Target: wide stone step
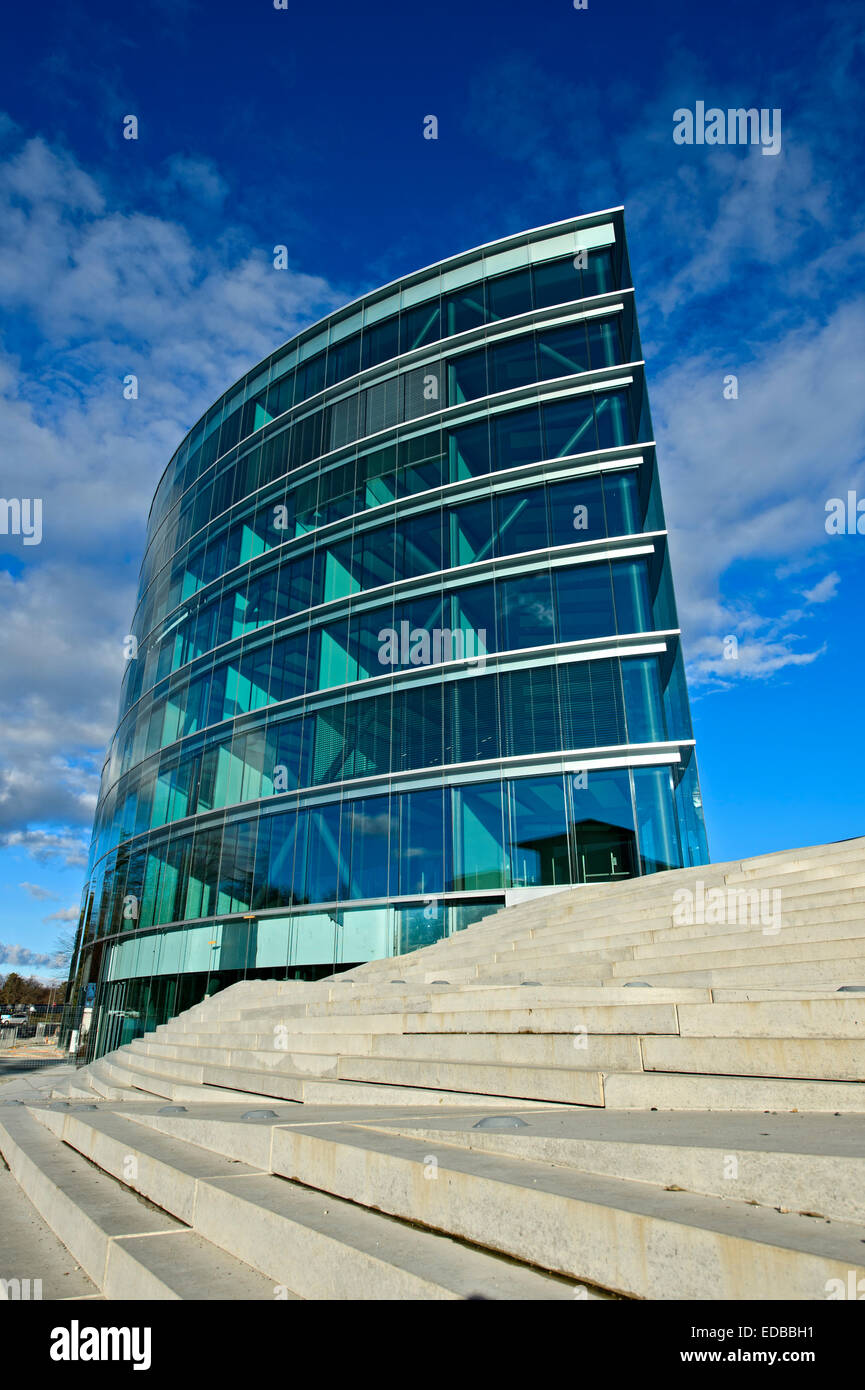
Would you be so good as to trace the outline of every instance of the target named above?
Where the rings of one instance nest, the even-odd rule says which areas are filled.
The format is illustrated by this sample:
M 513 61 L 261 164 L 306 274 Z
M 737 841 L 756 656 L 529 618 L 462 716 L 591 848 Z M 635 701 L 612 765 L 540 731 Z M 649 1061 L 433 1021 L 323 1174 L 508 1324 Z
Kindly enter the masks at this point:
M 450 1061 L 439 1059 L 366 1058 L 340 1058 L 340 1077 L 347 1080 L 422 1087 L 451 1092 L 463 1092 L 476 1096 L 505 1097 L 542 1102 L 556 1101 L 567 1104 L 604 1105 L 601 1071 L 552 1067 L 505 1065 Z
M 806 1037 L 829 1038 L 865 1038 L 865 994 L 823 999 L 812 999 L 682 1005 L 677 1008 L 679 1033 L 684 1037 L 740 1037 L 791 1038 Z
M 182 1041 L 185 1034 L 198 1039 L 221 1039 L 232 1033 L 269 1033 L 276 1037 L 285 1029 L 308 1032 L 348 1031 L 403 1032 L 405 1019 L 423 1018 L 463 1011 L 474 1013 L 489 1010 L 563 1008 L 596 1006 L 605 1010 L 624 1005 L 633 1007 L 636 1002 L 651 1004 L 651 1008 L 682 1003 L 705 1003 L 711 1000 L 711 990 L 704 988 L 652 988 L 652 992 L 618 981 L 606 986 L 584 986 L 579 984 L 555 983 L 539 987 L 531 982 L 515 985 L 476 985 L 461 989 L 449 988 L 431 999 L 420 996 L 404 1002 L 407 1007 L 391 1014 L 377 1012 L 375 998 L 313 1006 L 315 1013 L 300 1012 L 279 1005 L 259 1011 L 253 1010 L 234 1020 L 202 1021 L 187 1029 L 180 1027 L 146 1036 L 158 1041 Z
M 169 1077 L 173 1080 L 190 1082 L 199 1085 L 203 1083 L 204 1069 L 200 1062 L 196 1063 L 190 1060 L 172 1059 L 161 1059 L 127 1045 L 111 1054 L 112 1064 L 121 1066 L 128 1065 L 136 1073 L 145 1072 Z M 163 1060 L 170 1060 L 170 1067 L 162 1066 Z
M 539 963 L 533 960 L 490 963 L 483 966 L 469 967 L 459 967 L 448 971 L 448 981 L 453 986 L 463 984 L 517 985 L 530 978 L 543 984 L 548 978 L 555 982 L 554 970 L 561 970 L 561 961 L 566 961 L 570 974 L 567 978 L 586 987 L 601 987 L 605 981 L 614 979 L 613 968 L 621 958 L 621 952 L 611 952 L 606 959 L 599 961 L 596 956 L 583 957 L 567 955 L 558 960 L 550 953 L 554 963 L 551 969 L 544 958 Z
M 746 924 L 707 927 L 700 936 L 677 937 L 672 930 L 665 932 L 656 940 L 629 939 L 614 945 L 562 940 L 550 943 L 543 935 L 517 951 L 494 952 L 488 974 L 494 978 L 500 967 L 526 969 L 559 963 L 579 965 L 582 957 L 590 961 L 588 969 L 593 969 L 595 960 L 627 962 L 650 960 L 680 960 L 719 951 L 750 951 L 756 948 L 776 950 L 778 946 L 789 947 L 799 945 L 859 940 L 865 943 L 865 924 L 862 920 L 862 906 L 857 905 L 829 922 L 817 922 L 811 919 L 800 925 L 789 923 L 776 927 Z
M 677 1033 L 677 1012 L 674 1005 L 582 1004 L 565 1008 L 485 1009 L 463 1009 L 448 1013 L 436 1011 L 398 1015 L 402 1027 L 381 1031 L 362 1019 L 367 1032 L 342 1031 L 337 1027 L 325 1031 L 326 1020 L 289 1020 L 283 1031 L 252 1032 L 253 1023 L 243 1024 L 243 1031 L 225 1031 L 180 1035 L 175 1042 L 153 1042 L 147 1037 L 129 1045 L 135 1051 L 146 1051 L 155 1056 L 197 1057 L 202 1062 L 225 1059 L 228 1052 L 281 1050 L 316 1053 L 339 1051 L 355 1054 L 369 1053 L 373 1037 L 382 1042 L 405 1035 L 462 1033 L 466 1034 L 561 1033 L 580 1027 L 593 1034 Z M 353 1019 L 353 1027 L 357 1030 L 360 1020 Z M 348 1021 L 334 1019 L 335 1026 Z
M 273 1282 L 232 1256 L 216 1248 L 166 1212 L 149 1206 L 106 1174 L 95 1169 L 41 1125 L 22 1107 L 0 1113 L 0 1150 L 24 1194 L 95 1285 L 109 1299 L 185 1300 L 190 1299 L 270 1300 L 274 1297 Z
M 659 969 L 708 960 L 715 953 L 737 953 L 744 963 L 761 958 L 749 954 L 755 950 L 770 951 L 773 958 L 785 958 L 781 952 L 800 946 L 823 946 L 823 955 L 843 956 L 856 953 L 849 945 L 835 951 L 836 943 L 848 943 L 858 939 L 865 957 L 865 925 L 858 920 L 823 924 L 810 923 L 802 927 L 785 926 L 778 931 L 747 927 L 714 932 L 703 937 L 671 942 L 664 940 L 626 943 L 600 952 L 577 943 L 567 943 L 545 946 L 542 941 L 533 944 L 531 949 L 513 953 L 496 953 L 494 961 L 477 973 L 477 981 L 495 983 L 519 972 L 525 977 L 534 974 L 542 978 L 552 970 L 567 969 L 577 977 L 596 974 L 596 962 L 599 955 L 611 964 L 611 979 L 618 980 L 624 970 L 638 969 L 646 961 L 660 962 Z
M 694 902 L 690 909 L 691 921 L 682 921 L 674 915 L 673 905 L 663 912 L 657 912 L 639 921 L 607 917 L 584 923 L 570 922 L 562 924 L 544 923 L 517 936 L 510 931 L 483 945 L 472 941 L 446 957 L 455 963 L 466 964 L 491 958 L 492 954 L 530 949 L 532 944 L 542 941 L 554 944 L 569 942 L 583 950 L 644 942 L 660 936 L 665 941 L 686 941 L 708 935 L 762 929 L 764 925 L 774 927 L 780 923 L 783 929 L 811 924 L 861 920 L 863 887 L 800 899 L 782 897 L 777 903 L 768 895 L 761 900 L 745 903 L 730 896 L 716 903 L 709 899 Z M 418 961 L 426 970 L 437 963 L 430 961 Z
M 102 1300 L 99 1290 L 24 1196 L 13 1174 L 0 1163 L 0 1302 L 36 1299 L 59 1301 Z
M 849 969 L 847 962 L 865 975 L 865 945 L 861 936 L 847 937 L 826 942 L 820 941 L 785 944 L 782 932 L 778 938 L 767 938 L 764 945 L 751 947 L 747 953 L 747 961 L 743 961 L 739 947 L 735 946 L 680 955 L 671 960 L 666 957 L 650 958 L 642 957 L 637 961 L 622 961 L 613 966 L 614 975 L 617 979 L 633 971 L 635 964 L 646 977 L 671 973 L 671 967 L 675 962 L 675 973 L 679 974 L 698 969 L 720 970 L 727 966 L 749 969 L 767 965 L 783 966 L 820 961 L 830 961 L 842 968 Z
M 627 910 L 584 912 L 576 908 L 572 912 L 540 913 L 519 927 L 504 921 L 499 926 L 476 938 L 470 930 L 464 943 L 453 936 L 417 955 L 419 963 L 432 964 L 446 954 L 456 960 L 463 955 L 463 949 L 449 949 L 455 942 L 458 948 L 463 948 L 466 958 L 483 949 L 504 948 L 508 942 L 520 943 L 540 934 L 553 938 L 568 934 L 573 939 L 603 938 L 631 932 L 676 928 L 683 909 L 672 893 L 662 899 L 658 895 L 638 909 L 636 906 Z M 693 910 L 696 912 L 698 903 L 704 902 L 704 913 L 712 907 L 718 912 L 722 905 L 728 917 L 750 915 L 758 920 L 761 909 L 766 914 L 777 906 L 785 920 L 789 914 L 823 913 L 862 902 L 865 873 L 862 872 L 790 887 L 753 880 L 741 884 L 705 886 L 705 892 L 693 894 Z
M 781 984 L 774 986 L 738 987 L 716 986 L 708 991 L 712 1001 L 722 1003 L 775 1002 L 798 1001 L 836 1001 L 840 999 L 854 998 L 857 996 L 843 994 L 831 986 L 822 987 L 805 987 L 799 988 Z
M 865 859 L 865 837 L 854 837 L 852 839 L 750 857 L 742 862 L 743 866 L 754 873 L 762 873 L 766 868 L 786 864 L 793 868 L 803 865 L 815 865 L 821 862 L 830 862 L 840 857 L 861 855 Z
M 833 1038 L 743 1038 L 647 1037 L 641 1040 L 643 1069 L 647 1071 L 708 1073 L 770 1077 L 823 1079 L 827 1081 L 865 1081 L 865 1041 Z
M 352 1058 L 337 1068 L 338 1073 L 331 1080 L 274 1069 L 209 1064 L 203 1067 L 203 1083 L 197 1086 L 175 1081 L 171 1075 L 172 1059 L 159 1059 L 160 1073 L 135 1069 L 128 1059 L 117 1065 L 113 1053 L 107 1065 L 113 1078 L 123 1078 L 138 1088 L 137 1095 L 148 1094 L 179 1102 L 210 1102 L 218 1100 L 255 1104 L 263 1097 L 308 1104 L 395 1105 L 475 1105 L 486 1100 L 488 1081 L 499 1079 L 484 1074 L 480 1091 L 461 1085 L 467 1079 L 464 1073 L 457 1076 L 451 1090 L 434 1080 L 415 1082 L 411 1076 L 395 1077 L 394 1066 L 380 1065 L 375 1076 L 358 1076 Z M 509 1103 L 532 1104 L 533 1098 L 521 1086 Z M 507 1104 L 511 1093 L 506 1089 L 496 1093 L 499 1104 Z M 540 1099 L 545 1103 L 558 1100 L 558 1095 L 544 1095 Z
M 217 1022 L 203 1020 L 187 1029 L 180 1026 L 181 1019 L 145 1035 L 145 1039 L 183 1042 L 184 1038 L 215 1040 L 235 1031 L 241 1034 L 254 1031 L 260 1035 L 276 1036 L 278 1031 L 287 1027 L 302 1026 L 304 1033 L 323 1032 L 357 1032 L 359 1028 L 357 1016 L 338 1012 L 311 1017 L 294 1009 L 290 1011 L 277 1003 L 270 1007 L 251 1011 L 234 1020 Z M 363 1017 L 363 1031 L 368 1029 L 377 1033 L 402 1031 L 401 1022 L 403 1015 L 401 1011 L 392 1013 L 369 1013 Z
M 206 1079 L 213 1075 L 212 1065 L 236 1069 L 248 1068 L 275 1073 L 282 1071 L 298 1074 L 299 1066 L 305 1079 L 314 1077 L 345 1078 L 347 1069 L 341 1064 L 350 1059 L 373 1058 L 410 1059 L 492 1063 L 506 1066 L 557 1067 L 580 1069 L 640 1069 L 640 1044 L 637 1035 L 590 1034 L 584 1024 L 578 1024 L 569 1034 L 537 1033 L 514 1034 L 487 1032 L 468 1034 L 415 1033 L 402 1036 L 367 1037 L 361 1046 L 336 1046 L 331 1054 L 284 1051 L 259 1051 L 227 1052 L 225 1057 L 204 1067 Z
M 53 1132 L 99 1167 L 191 1227 L 206 1240 L 272 1280 L 272 1297 L 288 1288 L 306 1299 L 463 1299 L 473 1295 L 506 1300 L 574 1300 L 574 1284 L 511 1263 L 451 1239 L 420 1230 L 254 1168 L 218 1156 L 188 1142 L 168 1137 L 120 1115 L 43 1112 L 40 1117 Z
M 667 987 L 678 984 L 703 985 L 713 989 L 736 986 L 767 987 L 775 986 L 797 988 L 803 991 L 838 991 L 848 986 L 860 987 L 865 981 L 865 969 L 853 952 L 847 960 L 821 954 L 819 948 L 812 954 L 804 948 L 791 948 L 804 954 L 801 959 L 778 961 L 770 960 L 752 964 L 709 965 L 659 973 L 644 968 L 645 962 L 640 963 L 639 974 L 653 983 Z
M 339 1058 L 367 1056 L 489 1062 L 516 1065 L 586 1068 L 640 1069 L 640 1049 L 638 1035 L 591 1034 L 584 1023 L 575 1026 L 570 1033 L 496 1033 L 490 1029 L 472 1034 L 425 1033 L 356 1037 L 341 1035 L 328 1053 L 306 1051 L 309 1040 L 300 1037 L 301 1048 L 260 1049 L 251 1047 L 245 1049 L 183 1048 L 188 1057 L 199 1056 L 209 1078 L 211 1067 L 279 1072 L 284 1071 L 307 1078 L 320 1077 L 339 1079 Z M 157 1055 L 149 1059 L 157 1066 L 173 1065 L 176 1059 L 161 1047 Z
M 216 1037 L 212 1035 L 208 1042 L 192 1041 L 192 1035 L 186 1035 L 183 1044 L 158 1044 L 141 1040 L 135 1046 L 135 1054 L 156 1060 L 175 1060 L 227 1066 L 283 1067 L 301 1074 L 318 1075 L 328 1074 L 339 1052 L 361 1056 L 371 1051 L 374 1034 L 301 1034 L 281 1035 L 276 1041 L 271 1034 L 240 1034 L 223 1036 L 223 1047 L 215 1047 Z
M 738 925 L 710 929 L 705 936 L 670 939 L 666 936 L 651 943 L 635 943 L 632 949 L 632 960 L 678 958 L 719 950 L 749 951 L 757 947 L 768 948 L 775 946 L 789 947 L 794 945 L 859 941 L 863 957 L 865 957 L 865 923 L 862 904 L 857 904 L 856 908 L 833 917 L 831 921 L 819 922 L 812 919 L 800 926 L 785 922 L 777 931 L 772 927 Z
M 846 1280 L 849 1269 L 865 1273 L 860 1226 L 839 1222 L 826 1223 L 685 1192 L 669 1192 L 650 1184 L 598 1176 L 510 1156 L 461 1150 L 445 1143 L 436 1144 L 338 1123 L 318 1127 L 286 1126 L 274 1130 L 271 1161 L 274 1171 L 357 1202 L 486 1245 L 537 1265 L 637 1297 L 657 1299 L 763 1299 L 775 1289 L 790 1299 L 823 1299 L 829 1279 Z M 436 1160 L 437 1181 L 423 1180 L 432 1158 Z
M 502 911 L 488 921 L 491 931 L 512 921 L 519 926 L 541 921 L 557 922 L 599 919 L 605 914 L 625 919 L 633 915 L 658 913 L 665 903 L 675 904 L 675 894 L 684 888 L 695 894 L 717 888 L 749 891 L 778 889 L 784 901 L 789 894 L 791 900 L 801 894 L 804 898 L 858 885 L 865 866 L 865 852 L 841 857 L 831 865 L 801 867 L 794 870 L 780 868 L 770 873 L 752 869 L 721 874 L 693 873 L 687 878 L 676 876 L 661 884 L 659 874 L 643 881 L 640 888 L 623 893 L 617 890 L 597 902 L 584 902 L 575 890 L 553 900 L 542 898 L 537 901 L 530 912 L 517 919 Z
M 121 1072 L 113 1067 L 110 1059 L 114 1054 L 109 1054 L 86 1067 L 79 1073 L 81 1090 L 89 1086 L 99 1098 L 114 1100 L 135 1098 L 140 1094 L 134 1088 L 129 1077 L 128 1084 L 121 1076 Z M 128 1077 L 129 1073 L 122 1073 L 124 1078 Z
M 268 1022 L 274 1028 L 295 1018 L 304 1020 L 304 1029 L 312 1025 L 311 1020 L 354 1019 L 366 1015 L 395 1019 L 404 1013 L 450 1011 L 456 1008 L 469 1008 L 474 1011 L 480 1008 L 514 1005 L 518 1007 L 602 1003 L 606 1006 L 618 1003 L 635 1004 L 636 991 L 619 978 L 605 984 L 563 983 L 534 988 L 531 982 L 514 984 L 476 981 L 459 989 L 456 984 L 440 988 L 433 994 L 416 991 L 393 999 L 393 1014 L 385 1014 L 386 1003 L 373 993 L 337 1001 L 324 1001 L 308 1004 L 301 1009 L 276 1003 L 261 1010 L 245 1010 L 235 1019 L 203 1022 L 182 1031 L 216 1031 L 243 1022 Z M 711 996 L 707 988 L 659 988 L 654 989 L 650 999 L 644 996 L 641 1001 L 656 1004 L 709 1002 Z
M 476 1104 L 488 1095 L 530 1101 L 601 1104 L 597 1072 L 553 1073 L 553 1069 L 447 1065 L 439 1061 L 416 1063 L 403 1060 L 339 1057 L 335 1077 L 315 1079 L 278 1070 L 211 1066 L 205 1067 L 206 1077 L 214 1088 L 236 1085 L 248 1093 L 307 1103 L 333 1103 L 342 1099 L 347 1103 L 411 1103 L 415 1101 L 426 1104 L 452 1103 Z M 360 1098 L 356 1084 L 348 1088 L 344 1083 L 364 1083 L 364 1091 L 370 1094 L 369 1102 Z
M 768 1113 L 806 1111 L 836 1114 L 865 1114 L 865 1088 L 859 1083 L 694 1073 L 647 1072 L 606 1074 L 604 1078 L 604 1101 L 608 1110 L 699 1110 L 760 1111 Z
M 544 1162 L 598 1174 L 760 1205 L 821 1219 L 865 1223 L 865 1164 L 862 1160 L 865 1126 L 861 1117 L 800 1114 L 775 1116 L 715 1113 L 692 1114 L 619 1112 L 563 1109 L 522 1115 L 523 1125 L 519 1130 L 477 1129 L 472 1119 L 453 1115 L 376 1121 L 376 1128 L 427 1140 L 433 1152 L 436 1142 Z
M 550 920 L 572 914 L 589 914 L 600 909 L 615 914 L 649 906 L 682 887 L 694 887 L 701 882 L 707 886 L 748 884 L 756 878 L 768 886 L 780 886 L 795 891 L 797 885 L 807 886 L 820 880 L 865 872 L 865 842 L 858 840 L 847 845 L 821 847 L 822 853 L 787 852 L 778 855 L 661 873 L 645 878 L 589 887 L 585 885 L 539 896 L 489 915 L 471 929 L 473 933 L 493 931 L 508 923 L 520 926 L 527 922 Z
M 490 1104 L 489 1093 L 444 1089 L 427 1085 L 419 1085 L 354 1081 L 348 1079 L 337 1081 L 318 1080 L 305 1082 L 305 1105 L 322 1105 L 392 1107 L 476 1107 Z M 511 1097 L 506 1094 L 495 1094 L 493 1098 L 496 1110 L 520 1109 L 537 1106 L 548 1107 L 550 1100 L 533 1101 L 522 1097 Z
M 226 1100 L 240 1104 L 258 1101 L 259 1091 L 248 1092 L 243 1089 L 243 1084 L 233 1073 L 230 1081 L 238 1083 L 222 1090 L 218 1085 L 192 1084 L 174 1079 L 169 1070 L 155 1072 L 140 1067 L 137 1059 L 123 1058 L 120 1063 L 115 1061 L 117 1054 L 109 1054 L 108 1058 L 101 1059 L 100 1065 L 104 1067 L 111 1084 L 124 1088 L 126 1096 L 140 1098 L 142 1094 L 157 1096 L 174 1102 Z

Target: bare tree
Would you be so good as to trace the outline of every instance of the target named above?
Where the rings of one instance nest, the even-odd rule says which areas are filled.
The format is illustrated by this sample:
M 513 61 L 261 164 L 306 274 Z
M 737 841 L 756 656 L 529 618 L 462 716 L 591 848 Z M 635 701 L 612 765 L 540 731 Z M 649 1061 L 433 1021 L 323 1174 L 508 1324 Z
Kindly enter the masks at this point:
M 56 968 L 68 971 L 70 967 L 75 947 L 77 931 L 71 926 L 60 931 L 55 939 L 54 948 L 56 958 L 55 963 Z

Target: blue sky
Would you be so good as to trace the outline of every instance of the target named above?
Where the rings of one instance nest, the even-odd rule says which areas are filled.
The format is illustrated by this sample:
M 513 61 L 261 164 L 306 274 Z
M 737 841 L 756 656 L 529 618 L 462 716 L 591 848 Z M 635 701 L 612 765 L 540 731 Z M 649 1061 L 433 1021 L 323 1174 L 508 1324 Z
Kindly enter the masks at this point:
M 0 967 L 49 975 L 57 931 L 76 917 L 101 759 L 112 730 L 149 504 L 157 479 L 184 432 L 234 378 L 306 323 L 377 284 L 475 244 L 582 212 L 624 203 L 665 497 L 712 855 L 717 860 L 863 834 L 863 535 L 826 535 L 826 501 L 865 491 L 863 93 L 865 25 L 848 4 L 802 7 L 756 0 L 699 10 L 688 0 L 651 4 L 543 0 L 543 4 L 329 5 L 278 10 L 264 0 L 154 3 L 142 11 L 86 0 L 74 7 L 15 7 L 5 19 L 0 141 L 0 496 L 43 498 L 42 544 L 0 534 Z M 755 147 L 674 144 L 673 112 L 705 106 L 781 109 L 782 151 L 774 157 Z M 140 378 L 139 400 L 124 401 L 121 380 L 131 371 Z M 291 271 L 273 271 L 273 245 L 288 245 Z M 123 116 L 138 116 L 139 140 L 122 139 Z M 423 139 L 425 115 L 438 117 L 438 140 Z M 738 638 L 738 660 L 724 660 L 724 637 Z M 738 399 L 724 399 L 724 377 L 738 377 Z

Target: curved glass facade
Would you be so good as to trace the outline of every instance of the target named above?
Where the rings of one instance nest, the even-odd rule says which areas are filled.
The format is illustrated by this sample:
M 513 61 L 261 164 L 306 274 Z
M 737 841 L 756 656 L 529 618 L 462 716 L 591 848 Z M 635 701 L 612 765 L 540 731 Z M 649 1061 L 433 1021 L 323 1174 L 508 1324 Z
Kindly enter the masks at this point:
M 246 976 L 310 977 L 421 946 L 526 893 L 706 862 L 707 852 L 662 510 L 621 209 L 516 235 L 413 274 L 327 317 L 257 366 L 213 406 L 184 440 L 160 481 L 152 506 L 116 732 L 103 769 L 73 975 L 78 1006 L 95 1005 L 90 1055 L 127 1040 L 215 990 Z

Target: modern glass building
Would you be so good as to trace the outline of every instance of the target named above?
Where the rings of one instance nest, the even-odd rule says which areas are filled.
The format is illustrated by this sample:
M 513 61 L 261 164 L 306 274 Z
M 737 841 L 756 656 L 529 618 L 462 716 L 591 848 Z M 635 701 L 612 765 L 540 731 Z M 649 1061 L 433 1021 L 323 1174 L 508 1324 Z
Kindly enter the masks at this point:
M 90 1055 L 120 1044 L 216 990 L 245 977 L 312 977 L 426 944 L 528 894 L 707 862 L 706 840 L 622 213 L 614 209 L 515 235 L 448 259 L 377 290 L 299 334 L 223 395 L 184 439 L 161 479 L 151 510 L 118 726 L 104 765 L 73 974 L 77 1006 L 93 1005 Z

